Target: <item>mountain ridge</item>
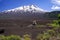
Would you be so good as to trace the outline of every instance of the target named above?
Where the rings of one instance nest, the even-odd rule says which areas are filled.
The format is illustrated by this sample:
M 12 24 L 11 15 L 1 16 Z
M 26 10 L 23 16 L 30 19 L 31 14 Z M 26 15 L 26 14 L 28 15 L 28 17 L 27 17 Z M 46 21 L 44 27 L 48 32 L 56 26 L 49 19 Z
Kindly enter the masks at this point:
M 42 10 L 44 9 L 38 7 L 34 5 L 25 5 L 27 6 L 22 6 L 15 8 L 8 10 L 3 11 L 3 12 L 7 12 L 16 11 L 14 12 L 19 11 L 25 11 L 23 12 L 30 11 L 37 12 L 41 11 L 42 12 L 46 12 L 46 10 Z
M 57 15 L 60 14 L 60 11 L 52 11 L 50 12 L 42 11 L 40 8 L 33 5 L 29 5 L 31 6 L 27 6 L 19 7 L 14 9 L 8 10 L 1 12 L 0 13 L 0 19 L 17 19 L 26 20 L 24 19 L 28 20 L 29 18 L 29 20 L 36 19 L 36 20 L 41 19 L 48 19 L 52 18 L 53 19 L 57 18 Z

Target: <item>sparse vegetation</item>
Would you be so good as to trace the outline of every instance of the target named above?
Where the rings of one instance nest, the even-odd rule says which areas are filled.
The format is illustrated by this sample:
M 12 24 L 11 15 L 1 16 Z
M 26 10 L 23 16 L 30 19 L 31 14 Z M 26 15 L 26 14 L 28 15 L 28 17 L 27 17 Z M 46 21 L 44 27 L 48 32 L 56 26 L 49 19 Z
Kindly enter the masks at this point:
M 38 34 L 37 33 L 35 35 L 37 35 L 36 38 L 35 38 L 36 40 L 58 40 L 58 39 L 60 40 L 59 38 L 60 38 L 60 32 L 58 30 L 60 28 L 60 14 L 58 15 L 58 20 L 53 20 L 53 22 L 51 24 L 50 23 L 48 24 L 49 26 L 54 27 L 52 29 L 46 29 L 46 30 L 43 29 L 43 30 L 40 30 L 39 28 L 43 27 L 42 28 L 46 26 L 41 24 L 36 24 L 36 25 L 34 24 L 34 26 L 33 27 L 35 27 L 35 29 L 32 29 L 29 27 L 29 28 L 26 28 L 26 29 L 22 27 L 22 29 L 25 29 L 25 30 L 28 29 L 29 31 L 34 30 L 34 31 L 32 31 L 32 33 L 35 31 L 35 32 L 38 32 Z M 0 40 L 21 40 L 22 37 L 16 35 L 4 36 L 4 35 L 0 35 Z M 32 35 L 27 34 L 23 35 L 23 40 L 33 40 L 31 38 Z M 39 33 L 40 31 L 45 31 L 43 33 Z M 31 29 L 29 30 L 29 28 Z M 18 25 L 18 24 L 17 25 Z M 35 26 L 36 26 L 36 27 Z M 19 27 L 20 28 L 20 27 Z M 38 31 L 37 30 L 38 30 Z M 19 31 L 20 32 L 20 31 Z M 25 32 L 25 31 L 24 31 Z M 58 32 L 57 32 L 58 31 Z
M 56 29 L 60 28 L 60 13 L 58 16 L 58 20 L 53 20 L 52 24 L 49 24 L 55 29 Z
M 24 36 L 24 40 L 31 40 L 30 35 L 26 34 Z
M 21 40 L 21 37 L 16 35 L 7 36 L 1 35 L 0 36 L 0 40 Z

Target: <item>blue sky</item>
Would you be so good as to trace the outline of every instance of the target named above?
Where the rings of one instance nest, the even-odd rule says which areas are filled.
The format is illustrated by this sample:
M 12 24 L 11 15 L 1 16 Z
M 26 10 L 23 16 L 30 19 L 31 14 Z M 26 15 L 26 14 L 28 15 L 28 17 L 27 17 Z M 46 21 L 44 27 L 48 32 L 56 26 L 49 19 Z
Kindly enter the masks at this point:
M 51 11 L 52 10 L 60 10 L 60 0 L 0 0 L 0 11 L 8 10 L 14 8 L 21 6 L 28 5 L 35 5 L 45 10 Z

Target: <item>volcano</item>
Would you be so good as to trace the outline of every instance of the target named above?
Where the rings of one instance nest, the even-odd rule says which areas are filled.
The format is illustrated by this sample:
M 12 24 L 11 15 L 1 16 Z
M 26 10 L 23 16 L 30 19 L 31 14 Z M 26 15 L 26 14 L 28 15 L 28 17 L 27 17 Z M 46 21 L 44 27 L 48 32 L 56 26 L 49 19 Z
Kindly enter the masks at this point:
M 25 20 L 29 19 L 29 20 L 33 19 L 31 20 L 36 19 L 44 18 L 43 17 L 43 15 L 46 11 L 36 6 L 32 5 L 27 5 L 29 6 L 23 6 L 12 9 L 8 10 L 6 10 L 0 13 L 0 19 L 16 19 Z

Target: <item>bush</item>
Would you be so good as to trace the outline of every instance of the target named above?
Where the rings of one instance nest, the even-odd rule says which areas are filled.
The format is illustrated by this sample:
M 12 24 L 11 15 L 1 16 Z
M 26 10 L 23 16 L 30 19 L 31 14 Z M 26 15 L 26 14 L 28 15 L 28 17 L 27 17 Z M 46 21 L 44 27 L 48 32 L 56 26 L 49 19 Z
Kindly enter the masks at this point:
M 58 16 L 58 20 L 53 20 L 52 24 L 49 25 L 51 26 L 55 29 L 56 29 L 60 28 L 60 13 Z
M 8 40 L 21 40 L 21 37 L 16 35 L 10 35 L 12 36 L 8 36 Z
M 24 36 L 24 40 L 31 40 L 30 35 L 26 34 Z
M 43 33 L 45 34 L 38 34 L 37 36 L 37 40 L 49 40 L 50 36 L 51 37 L 48 33 Z
M 43 34 L 38 34 L 37 36 L 37 40 L 42 40 L 43 38 Z
M 1 35 L 0 38 L 0 40 L 21 40 L 21 37 L 16 35 L 7 36 Z
M 47 33 L 51 36 L 55 36 L 56 34 L 57 33 L 53 30 L 48 30 Z
M 50 34 L 46 33 L 43 34 L 43 39 L 46 40 L 50 40 L 48 39 L 52 36 Z
M 3 35 L 0 35 L 0 40 L 7 40 L 7 37 Z

